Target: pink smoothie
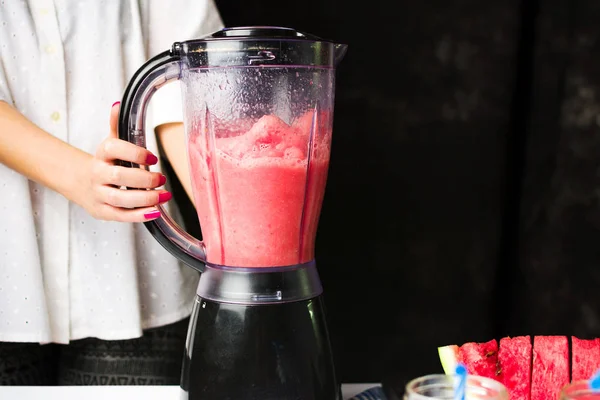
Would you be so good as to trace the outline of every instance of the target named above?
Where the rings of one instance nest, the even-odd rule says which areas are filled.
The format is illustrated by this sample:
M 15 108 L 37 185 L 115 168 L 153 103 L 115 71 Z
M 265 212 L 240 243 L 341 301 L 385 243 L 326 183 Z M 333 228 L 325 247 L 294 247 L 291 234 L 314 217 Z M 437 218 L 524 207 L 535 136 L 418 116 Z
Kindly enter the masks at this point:
M 327 177 L 331 136 L 330 121 L 324 113 L 316 124 L 313 120 L 313 112 L 308 112 L 289 126 L 276 116 L 268 115 L 263 117 L 242 133 L 226 128 L 216 128 L 216 139 L 202 133 L 204 124 L 193 127 L 189 133 L 189 149 L 193 191 L 207 253 L 207 262 L 230 266 L 251 267 L 288 266 L 313 260 L 316 231 Z M 309 136 L 315 125 L 312 143 Z

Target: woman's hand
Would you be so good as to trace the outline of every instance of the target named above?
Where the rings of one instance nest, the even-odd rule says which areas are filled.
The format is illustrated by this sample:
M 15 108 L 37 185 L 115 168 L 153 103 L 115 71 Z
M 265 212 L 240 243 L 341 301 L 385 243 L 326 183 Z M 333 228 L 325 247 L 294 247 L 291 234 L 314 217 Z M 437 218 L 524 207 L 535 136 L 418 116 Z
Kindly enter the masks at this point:
M 171 199 L 171 193 L 164 190 L 153 190 L 165 184 L 166 180 L 164 175 L 139 168 L 130 168 L 116 165 L 115 161 L 120 160 L 141 165 L 155 165 L 158 161 L 157 157 L 146 149 L 126 141 L 118 139 L 117 127 L 120 105 L 116 102 L 111 109 L 110 122 L 110 136 L 99 145 L 95 157 L 90 157 L 89 161 L 86 166 L 86 172 L 82 190 L 74 201 L 97 219 L 127 222 L 143 222 L 158 218 L 161 214 L 155 206 Z M 126 189 L 120 187 L 136 188 L 142 190 Z

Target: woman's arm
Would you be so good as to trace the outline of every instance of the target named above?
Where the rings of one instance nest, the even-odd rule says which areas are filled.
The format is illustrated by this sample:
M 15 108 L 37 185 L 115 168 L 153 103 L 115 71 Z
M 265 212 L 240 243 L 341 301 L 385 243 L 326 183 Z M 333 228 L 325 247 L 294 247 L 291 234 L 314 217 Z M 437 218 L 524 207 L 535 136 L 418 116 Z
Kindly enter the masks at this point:
M 192 190 L 185 139 L 184 129 L 182 123 L 167 123 L 156 127 L 157 136 L 161 146 L 176 175 L 186 192 L 190 200 L 193 202 Z
M 164 184 L 165 180 L 163 175 L 146 171 L 138 168 L 128 168 L 114 165 L 114 161 L 119 159 L 145 165 L 156 164 L 157 158 L 147 150 L 124 141 L 117 139 L 116 129 L 119 107 L 112 107 L 110 119 L 110 135 L 98 148 L 97 154 L 93 156 L 70 145 L 42 130 L 5 102 L 0 101 L 0 162 L 18 173 L 55 191 L 84 208 L 93 216 L 100 219 L 134 222 L 141 222 L 158 217 L 155 205 L 170 199 L 170 193 L 165 191 L 125 190 L 118 189 L 123 186 L 139 188 L 155 188 Z
M 77 184 L 85 178 L 81 176 L 85 169 L 81 167 L 89 163 L 93 156 L 67 144 L 59 139 L 47 133 L 28 120 L 15 109 L 4 102 L 0 101 L 0 162 L 10 168 L 32 180 L 60 193 L 69 199 L 74 201 L 76 195 L 73 191 Z

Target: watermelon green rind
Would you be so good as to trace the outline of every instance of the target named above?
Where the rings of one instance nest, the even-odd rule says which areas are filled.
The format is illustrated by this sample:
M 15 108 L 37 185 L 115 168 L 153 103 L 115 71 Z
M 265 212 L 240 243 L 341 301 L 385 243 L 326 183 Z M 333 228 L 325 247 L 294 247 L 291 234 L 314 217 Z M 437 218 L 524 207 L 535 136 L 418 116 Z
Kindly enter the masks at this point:
M 456 367 L 458 363 L 458 355 L 459 347 L 456 345 L 447 345 L 449 346 L 438 347 L 438 352 L 444 373 L 448 375 L 452 375 L 455 373 Z

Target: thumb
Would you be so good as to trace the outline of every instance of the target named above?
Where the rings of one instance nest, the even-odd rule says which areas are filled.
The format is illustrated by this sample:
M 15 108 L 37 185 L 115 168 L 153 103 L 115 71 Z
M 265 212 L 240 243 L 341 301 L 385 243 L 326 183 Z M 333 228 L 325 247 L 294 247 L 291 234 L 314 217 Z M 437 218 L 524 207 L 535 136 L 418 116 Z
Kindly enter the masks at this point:
M 110 133 L 109 137 L 114 138 L 118 138 L 118 131 L 117 129 L 119 116 L 120 106 L 120 101 L 117 101 L 112 105 L 110 113 Z

